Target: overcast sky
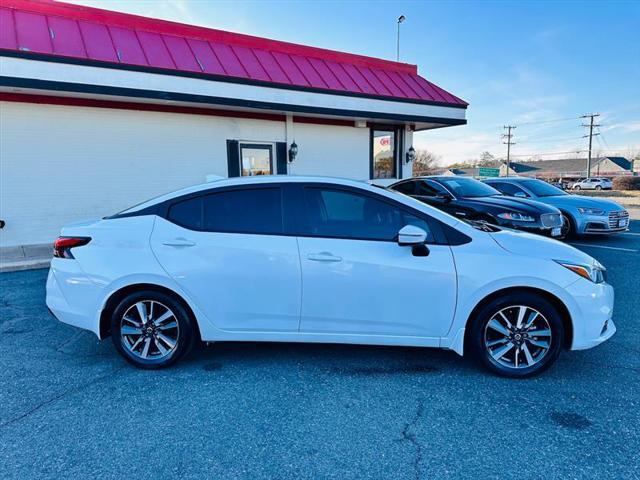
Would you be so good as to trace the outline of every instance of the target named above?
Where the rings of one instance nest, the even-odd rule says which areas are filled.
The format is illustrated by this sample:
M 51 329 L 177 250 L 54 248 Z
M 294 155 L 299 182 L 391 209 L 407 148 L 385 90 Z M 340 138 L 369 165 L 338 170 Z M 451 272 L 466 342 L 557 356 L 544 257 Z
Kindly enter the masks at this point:
M 621 154 L 640 148 L 640 2 L 636 1 L 417 1 L 278 1 L 150 0 L 132 1 L 110 0 L 76 0 L 77 3 L 366 55 L 394 59 L 396 47 L 396 18 L 403 13 L 407 19 L 401 26 L 401 60 L 418 65 L 420 74 L 469 102 L 468 125 L 418 133 L 414 141 L 415 148 L 426 148 L 441 156 L 443 164 L 475 158 L 486 150 L 498 157 L 504 155 L 505 148 L 500 137 L 503 125 L 516 124 L 514 160 L 538 153 L 543 159 L 569 156 L 587 146 L 579 115 L 600 112 L 598 133 L 593 146 L 605 154 Z M 586 156 L 582 151 L 572 156 Z

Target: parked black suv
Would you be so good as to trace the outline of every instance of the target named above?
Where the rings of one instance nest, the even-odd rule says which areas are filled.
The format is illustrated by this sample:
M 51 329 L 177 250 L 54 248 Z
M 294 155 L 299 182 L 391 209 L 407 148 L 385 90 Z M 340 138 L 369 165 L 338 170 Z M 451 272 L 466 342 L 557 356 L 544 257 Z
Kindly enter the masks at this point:
M 555 237 L 561 236 L 562 217 L 560 211 L 554 207 L 535 201 L 502 195 L 499 191 L 488 185 L 472 178 L 466 177 L 432 176 L 428 177 L 417 177 L 400 181 L 387 188 L 408 195 L 462 219 L 482 221 L 495 225 L 518 229 Z

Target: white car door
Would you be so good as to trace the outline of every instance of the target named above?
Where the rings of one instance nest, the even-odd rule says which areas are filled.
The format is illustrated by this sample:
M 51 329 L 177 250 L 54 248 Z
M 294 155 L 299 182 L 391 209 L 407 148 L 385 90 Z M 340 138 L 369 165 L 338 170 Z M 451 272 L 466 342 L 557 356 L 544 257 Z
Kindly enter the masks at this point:
M 456 302 L 456 274 L 450 246 L 433 244 L 434 234 L 426 218 L 419 218 L 420 213 L 403 208 L 379 195 L 354 189 L 342 189 L 331 186 L 315 186 L 311 184 L 303 188 L 301 203 L 305 210 L 301 217 L 305 235 L 299 238 L 303 290 L 300 332 L 309 333 L 435 337 L 447 334 L 452 321 Z M 396 240 L 398 230 L 409 223 L 424 229 L 432 243 L 428 245 L 429 256 L 414 256 L 412 248 L 399 246 Z
M 282 189 L 277 186 L 254 187 L 229 189 L 177 200 L 167 208 L 166 218 L 157 218 L 151 240 L 152 248 L 162 266 L 218 328 L 233 331 L 290 332 L 298 330 L 300 317 L 301 275 L 297 241 L 295 237 L 283 235 Z

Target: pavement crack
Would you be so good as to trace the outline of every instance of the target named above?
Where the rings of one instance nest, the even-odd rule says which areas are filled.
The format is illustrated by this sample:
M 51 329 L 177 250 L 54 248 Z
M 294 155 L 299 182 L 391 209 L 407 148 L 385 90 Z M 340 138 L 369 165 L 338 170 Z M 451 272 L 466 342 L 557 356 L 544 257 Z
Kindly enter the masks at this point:
M 405 423 L 401 433 L 402 436 L 401 441 L 407 441 L 412 444 L 416 451 L 412 465 L 413 465 L 414 477 L 416 480 L 420 480 L 420 465 L 423 459 L 423 448 L 416 435 L 414 429 L 424 415 L 424 403 L 419 399 L 416 411 L 411 421 Z
M 67 389 L 59 394 L 40 402 L 27 411 L 19 415 L 0 423 L 0 428 L 7 427 L 35 413 L 42 408 L 70 395 L 77 393 L 110 377 L 127 366 L 123 365 L 103 375 L 97 377 L 83 384 Z

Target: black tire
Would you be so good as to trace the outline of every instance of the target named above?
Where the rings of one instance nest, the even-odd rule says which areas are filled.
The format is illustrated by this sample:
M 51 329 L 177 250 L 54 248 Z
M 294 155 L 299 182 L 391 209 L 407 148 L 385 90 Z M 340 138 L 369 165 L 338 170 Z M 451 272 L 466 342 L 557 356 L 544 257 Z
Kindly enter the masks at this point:
M 152 290 L 142 290 L 127 295 L 114 309 L 111 316 L 111 337 L 117 351 L 130 363 L 141 369 L 157 369 L 169 367 L 186 355 L 192 348 L 197 338 L 194 322 L 182 303 L 175 296 Z M 174 317 L 177 327 L 173 328 L 169 327 L 161 333 L 172 334 L 175 339 L 175 346 L 170 349 L 166 343 L 160 341 L 161 348 L 169 350 L 169 354 L 160 358 L 161 353 L 156 346 L 158 358 L 151 357 L 145 358 L 135 354 L 125 344 L 128 340 L 136 337 L 129 337 L 125 339 L 121 334 L 122 320 L 125 314 L 141 302 L 152 302 L 160 308 L 164 307 L 174 314 L 168 318 L 172 325 Z M 158 345 L 158 339 L 150 337 L 149 343 L 154 340 L 154 345 Z M 138 320 L 135 313 L 129 314 Z M 153 352 L 153 346 L 148 349 Z
M 561 228 L 561 239 L 570 239 L 576 236 L 576 230 L 575 223 L 570 215 L 562 211 L 561 213 L 563 220 L 563 225 Z
M 469 348 L 477 360 L 490 371 L 500 376 L 512 378 L 524 378 L 538 375 L 550 367 L 557 359 L 564 344 L 564 328 L 562 316 L 554 305 L 546 299 L 538 294 L 527 292 L 519 292 L 498 297 L 482 307 L 475 317 L 470 320 L 470 330 L 468 340 Z M 499 312 L 513 306 L 524 306 L 534 309 L 544 317 L 539 321 L 546 320 L 551 331 L 551 339 L 545 353 L 536 358 L 538 362 L 528 366 L 517 368 L 513 366 L 507 366 L 495 360 L 486 344 L 487 325 Z M 512 355 L 515 355 L 515 350 L 512 350 Z M 539 349 L 538 354 L 543 351 Z M 536 341 L 540 341 L 539 337 Z
M 595 189 L 599 191 L 603 189 L 602 188 L 600 185 L 596 185 Z
M 581 190 L 581 188 L 579 185 L 573 187 L 574 189 L 575 190 L 579 190 L 577 191 Z

